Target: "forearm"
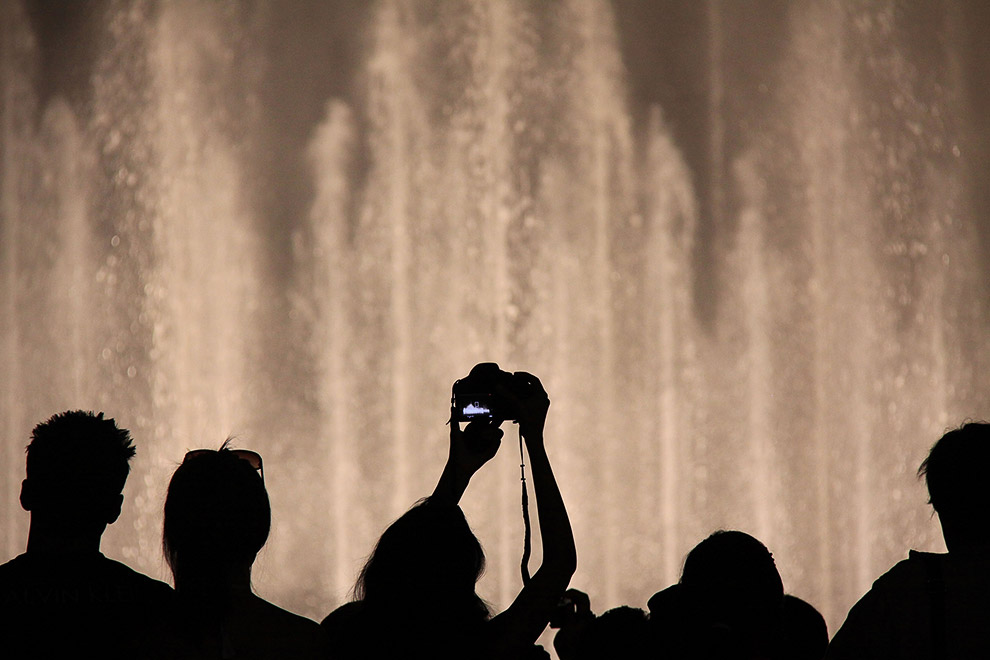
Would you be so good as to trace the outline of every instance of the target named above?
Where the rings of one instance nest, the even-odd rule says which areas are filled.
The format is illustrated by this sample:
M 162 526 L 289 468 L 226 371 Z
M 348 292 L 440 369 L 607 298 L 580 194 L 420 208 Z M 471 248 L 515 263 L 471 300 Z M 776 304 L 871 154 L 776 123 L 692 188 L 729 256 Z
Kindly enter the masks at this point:
M 576 552 L 569 520 L 546 453 L 541 441 L 526 435 L 530 468 L 537 506 L 543 549 L 543 559 L 540 567 L 506 611 L 493 619 L 491 628 L 496 648 L 506 652 L 514 652 L 535 642 L 548 623 L 576 568 Z
M 441 475 L 430 499 L 434 502 L 454 505 L 458 504 L 466 489 L 470 479 L 450 461 L 448 460 Z
M 551 468 L 545 448 L 541 442 L 527 442 L 543 548 L 543 562 L 541 570 L 545 567 L 550 568 L 554 574 L 559 574 L 565 586 L 576 569 L 576 550 L 572 530 L 563 500 Z

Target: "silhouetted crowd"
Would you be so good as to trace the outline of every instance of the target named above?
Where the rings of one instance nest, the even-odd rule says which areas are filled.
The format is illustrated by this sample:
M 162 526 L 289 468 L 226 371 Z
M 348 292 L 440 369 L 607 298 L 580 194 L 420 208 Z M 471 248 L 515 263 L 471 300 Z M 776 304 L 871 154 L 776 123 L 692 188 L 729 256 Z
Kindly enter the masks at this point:
M 135 451 L 129 432 L 101 414 L 67 410 L 35 426 L 30 440 L 19 502 L 31 517 L 26 552 L 0 566 L 0 658 L 161 658 L 535 659 L 551 657 L 536 642 L 548 625 L 557 630 L 552 644 L 561 660 L 595 660 L 616 658 L 798 660 L 886 658 L 990 659 L 990 486 L 984 477 L 990 461 L 990 423 L 968 423 L 940 437 L 919 469 L 940 522 L 948 553 L 913 552 L 874 582 L 830 641 L 823 616 L 810 604 L 786 592 L 771 552 L 758 540 L 740 531 L 716 531 L 688 552 L 679 581 L 653 594 L 644 609 L 624 605 L 595 616 L 587 594 L 568 587 L 578 561 L 568 516 L 544 446 L 544 428 L 550 401 L 539 379 L 525 372 L 507 373 L 490 363 L 478 365 L 453 388 L 449 456 L 434 490 L 385 529 L 356 580 L 352 601 L 334 610 L 319 624 L 269 603 L 251 590 L 251 566 L 269 536 L 271 514 L 261 455 L 223 443 L 218 450 L 190 450 L 171 477 L 164 504 L 162 553 L 172 574 L 174 589 L 100 553 L 102 533 L 121 515 L 124 486 Z M 528 458 L 543 550 L 541 564 L 504 611 L 496 613 L 475 591 L 485 565 L 485 553 L 458 504 L 474 474 L 499 451 L 505 420 L 518 423 Z M 466 406 L 456 401 L 459 387 L 474 397 Z

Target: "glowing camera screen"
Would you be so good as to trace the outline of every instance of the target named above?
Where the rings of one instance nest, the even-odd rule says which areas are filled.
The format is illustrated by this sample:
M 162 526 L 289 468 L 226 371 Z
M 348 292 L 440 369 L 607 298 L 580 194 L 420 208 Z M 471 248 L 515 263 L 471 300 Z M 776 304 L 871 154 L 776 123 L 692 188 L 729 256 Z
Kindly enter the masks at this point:
M 457 403 L 461 418 L 465 420 L 478 419 L 478 418 L 491 419 L 493 415 L 494 408 L 491 394 L 481 393 L 461 395 Z
M 490 408 L 480 402 L 475 401 L 464 406 L 461 413 L 466 417 L 490 416 L 491 412 Z

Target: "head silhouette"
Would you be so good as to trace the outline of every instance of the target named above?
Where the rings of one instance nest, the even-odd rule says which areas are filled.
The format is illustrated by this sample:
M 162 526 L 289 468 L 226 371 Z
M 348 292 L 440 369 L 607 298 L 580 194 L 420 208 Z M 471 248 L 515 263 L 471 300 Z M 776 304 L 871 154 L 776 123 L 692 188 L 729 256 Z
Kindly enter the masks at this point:
M 986 482 L 987 468 L 990 463 L 990 424 L 971 422 L 944 434 L 934 445 L 918 470 L 918 475 L 925 478 L 929 494 L 929 502 L 939 515 L 947 547 L 951 550 L 969 546 L 990 546 L 990 489 Z
M 651 657 L 650 648 L 650 625 L 648 616 L 643 610 L 626 606 L 621 606 L 609 610 L 591 621 L 581 643 L 577 656 L 579 660 L 604 660 L 610 658 L 623 658 L 629 660 Z
M 360 574 L 355 590 L 356 598 L 374 606 L 397 607 L 435 617 L 441 613 L 484 621 L 489 615 L 489 611 L 483 600 L 475 594 L 475 584 L 484 571 L 485 559 L 483 550 L 458 506 L 436 503 L 424 498 L 386 529 Z
M 789 660 L 821 660 L 825 655 L 829 640 L 827 626 L 823 616 L 809 603 L 795 596 L 788 594 L 784 596 L 782 607 L 782 628 L 781 651 L 777 656 Z
M 761 653 L 774 643 L 779 629 L 783 594 L 783 585 L 771 553 L 760 541 L 745 533 L 737 531 L 717 531 L 697 545 L 686 557 L 680 583 L 702 628 L 722 636 L 719 642 L 724 650 L 730 650 L 739 657 L 750 657 Z
M 67 411 L 57 414 L 34 428 L 31 441 L 27 447 L 26 478 L 22 484 L 21 505 L 32 514 L 32 524 L 36 517 L 46 520 L 49 526 L 59 528 L 63 531 L 99 534 L 120 515 L 122 492 L 129 470 L 129 460 L 136 454 L 128 431 L 117 427 L 114 419 L 104 419 L 102 412 Z
M 264 546 L 270 530 L 271 512 L 269 500 L 261 475 L 251 464 L 227 448 L 228 441 L 217 451 L 201 451 L 187 457 L 174 473 L 169 485 L 164 509 L 163 546 L 166 558 L 175 578 L 176 589 L 210 589 L 250 575 L 250 568 L 259 550 Z

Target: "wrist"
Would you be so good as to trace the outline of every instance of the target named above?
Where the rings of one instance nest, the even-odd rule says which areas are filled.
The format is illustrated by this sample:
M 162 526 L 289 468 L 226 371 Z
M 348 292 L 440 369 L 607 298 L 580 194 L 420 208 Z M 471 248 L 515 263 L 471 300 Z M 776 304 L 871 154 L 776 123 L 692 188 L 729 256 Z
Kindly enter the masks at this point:
M 530 437 L 524 435 L 527 451 L 531 459 L 536 458 L 541 458 L 546 457 L 546 451 L 542 435 Z
M 438 501 L 448 501 L 455 504 L 459 501 L 470 480 L 470 474 L 465 475 L 458 467 L 455 461 L 448 460 L 435 488 L 431 498 Z
M 520 427 L 520 433 L 528 444 L 538 445 L 542 445 L 544 441 L 544 433 L 542 428 L 526 427 Z

